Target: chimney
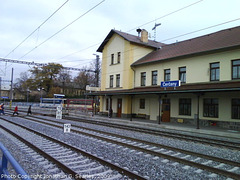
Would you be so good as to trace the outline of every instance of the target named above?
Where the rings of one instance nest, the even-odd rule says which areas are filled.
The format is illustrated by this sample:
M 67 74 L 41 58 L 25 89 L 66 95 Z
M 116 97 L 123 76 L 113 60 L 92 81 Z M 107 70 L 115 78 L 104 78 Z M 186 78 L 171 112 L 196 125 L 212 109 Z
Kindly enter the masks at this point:
M 142 29 L 141 34 L 141 41 L 145 43 L 148 43 L 148 32 L 144 29 Z

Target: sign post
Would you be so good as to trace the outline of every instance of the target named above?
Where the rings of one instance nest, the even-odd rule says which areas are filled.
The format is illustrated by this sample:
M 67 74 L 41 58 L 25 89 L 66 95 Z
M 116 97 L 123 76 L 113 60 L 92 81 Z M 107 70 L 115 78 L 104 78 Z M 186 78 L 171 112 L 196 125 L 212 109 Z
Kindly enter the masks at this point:
M 61 103 L 58 107 L 57 105 L 56 112 L 56 119 L 62 119 L 62 105 Z
M 64 124 L 63 129 L 64 127 L 64 133 L 70 133 L 71 128 L 71 124 Z
M 168 87 L 174 87 L 174 89 L 177 87 L 181 86 L 181 81 L 179 80 L 175 80 L 177 81 L 162 81 L 161 83 L 161 87 L 167 88 Z

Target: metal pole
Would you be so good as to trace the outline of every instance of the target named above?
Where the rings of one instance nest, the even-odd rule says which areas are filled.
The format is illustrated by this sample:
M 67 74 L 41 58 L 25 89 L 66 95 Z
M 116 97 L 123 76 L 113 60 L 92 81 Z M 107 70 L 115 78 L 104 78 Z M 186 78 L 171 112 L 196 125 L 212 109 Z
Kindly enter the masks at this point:
M 159 95 L 159 113 L 158 120 L 158 124 L 161 124 L 161 95 Z
M 97 88 L 99 85 L 99 55 L 96 55 L 96 59 L 95 72 L 96 86 Z
M 200 94 L 198 94 L 197 97 L 197 128 L 195 129 L 200 129 L 199 124 L 199 104 Z
M 0 97 L 2 97 L 1 88 L 2 77 L 0 77 Z
M 11 84 L 10 97 L 10 110 L 12 106 L 13 96 L 13 67 L 12 70 L 11 80 Z
M 132 121 L 133 111 L 133 95 L 131 95 L 131 110 L 130 114 L 131 112 L 130 117 L 130 121 Z
M 27 91 L 27 105 L 28 103 L 28 89 Z

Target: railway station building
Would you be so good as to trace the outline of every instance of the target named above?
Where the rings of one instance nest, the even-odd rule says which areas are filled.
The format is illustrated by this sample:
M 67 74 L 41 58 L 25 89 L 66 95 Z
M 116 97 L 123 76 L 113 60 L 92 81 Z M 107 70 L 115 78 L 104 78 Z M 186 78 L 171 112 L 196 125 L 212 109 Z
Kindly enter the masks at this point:
M 115 30 L 111 30 L 97 50 L 102 53 L 101 80 L 101 91 L 91 95 L 100 96 L 100 114 L 110 114 L 114 117 L 125 118 L 142 118 L 150 121 L 163 122 L 169 122 L 193 124 L 197 126 L 208 126 L 212 125 L 236 130 L 240 130 L 240 26 L 183 41 L 170 44 L 166 44 L 154 41 L 148 39 L 148 32 L 143 29 L 138 29 L 138 35 L 133 35 L 123 32 Z

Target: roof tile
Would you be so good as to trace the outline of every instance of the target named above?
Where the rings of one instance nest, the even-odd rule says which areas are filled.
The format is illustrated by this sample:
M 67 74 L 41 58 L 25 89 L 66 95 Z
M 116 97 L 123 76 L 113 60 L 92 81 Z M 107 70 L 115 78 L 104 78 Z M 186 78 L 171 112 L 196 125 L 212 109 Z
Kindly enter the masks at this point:
M 156 62 L 158 61 L 170 59 L 178 57 L 196 54 L 210 51 L 233 47 L 240 46 L 240 26 L 237 27 L 228 29 L 220 31 L 210 34 L 191 39 L 167 45 L 164 45 L 159 49 L 150 53 L 132 64 L 132 66 L 142 65 L 143 64 Z
M 159 42 L 151 40 L 148 40 L 148 43 L 145 43 L 141 41 L 140 37 L 130 34 L 120 31 L 112 29 L 102 43 L 97 50 L 97 52 L 102 52 L 104 47 L 113 35 L 115 33 L 122 37 L 126 40 L 130 42 L 145 46 L 152 47 L 155 49 L 157 49 L 162 46 L 166 44 Z

